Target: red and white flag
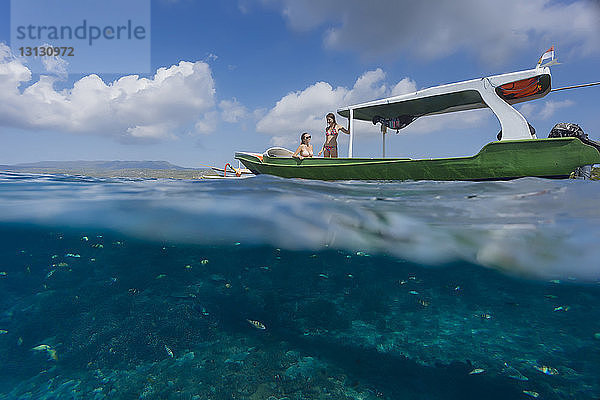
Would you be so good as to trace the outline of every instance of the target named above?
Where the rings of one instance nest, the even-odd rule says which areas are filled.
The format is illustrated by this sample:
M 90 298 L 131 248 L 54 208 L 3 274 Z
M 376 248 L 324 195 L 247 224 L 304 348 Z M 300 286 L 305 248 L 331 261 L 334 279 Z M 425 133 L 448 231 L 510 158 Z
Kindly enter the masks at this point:
M 551 46 L 540 58 L 538 62 L 538 65 L 540 65 L 547 59 L 555 60 L 554 59 L 554 46 Z

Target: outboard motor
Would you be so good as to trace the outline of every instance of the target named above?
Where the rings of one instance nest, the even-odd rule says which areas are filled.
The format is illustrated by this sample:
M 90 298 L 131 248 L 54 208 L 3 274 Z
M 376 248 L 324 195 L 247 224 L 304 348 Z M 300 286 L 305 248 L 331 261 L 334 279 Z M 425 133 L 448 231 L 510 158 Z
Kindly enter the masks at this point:
M 579 125 L 572 123 L 557 123 L 552 129 L 549 134 L 548 138 L 571 137 L 576 137 L 580 139 L 588 139 L 588 135 L 584 133 L 582 129 Z
M 550 138 L 569 137 L 575 137 L 581 140 L 585 144 L 595 147 L 600 153 L 600 142 L 592 141 L 579 125 L 572 123 L 557 123 L 552 129 L 548 137 Z M 585 166 L 579 167 L 574 171 L 573 176 L 576 178 L 590 179 L 592 167 L 590 164 Z

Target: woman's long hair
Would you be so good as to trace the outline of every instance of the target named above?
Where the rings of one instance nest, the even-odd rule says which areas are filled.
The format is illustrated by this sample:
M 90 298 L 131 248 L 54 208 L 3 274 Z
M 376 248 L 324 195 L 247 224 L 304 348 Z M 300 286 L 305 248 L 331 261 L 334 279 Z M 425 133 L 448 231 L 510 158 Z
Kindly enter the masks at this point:
M 333 119 L 334 127 L 336 123 L 335 115 L 332 113 L 328 113 L 326 116 L 326 120 L 330 117 Z M 329 127 L 329 124 L 327 122 L 326 129 L 326 131 Z
M 306 136 L 310 135 L 309 134 L 308 132 L 303 132 L 301 135 L 301 143 L 306 144 L 305 141 Z

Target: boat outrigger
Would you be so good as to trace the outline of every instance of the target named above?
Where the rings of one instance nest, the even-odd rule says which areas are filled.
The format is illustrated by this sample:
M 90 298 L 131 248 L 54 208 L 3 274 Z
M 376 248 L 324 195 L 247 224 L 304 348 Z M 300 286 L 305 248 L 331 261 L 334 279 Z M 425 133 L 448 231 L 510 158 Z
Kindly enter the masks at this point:
M 578 137 L 536 138 L 527 121 L 512 105 L 518 103 L 543 97 L 551 91 L 550 62 L 534 69 L 492 76 L 434 87 L 407 94 L 350 106 L 337 110 L 338 114 L 349 119 L 350 134 L 348 158 L 292 158 L 292 152 L 282 148 L 272 148 L 263 153 L 237 152 L 234 156 L 254 174 L 267 174 L 290 178 L 300 178 L 324 180 L 503 180 L 523 177 L 568 178 L 575 171 L 600 162 L 600 144 L 588 139 L 586 135 Z M 390 128 L 396 130 L 401 129 L 420 117 L 475 109 L 489 107 L 501 123 L 501 132 L 498 136 L 499 140 L 488 143 L 474 156 L 464 157 L 429 159 L 387 158 L 352 158 L 352 150 L 355 119 L 381 124 L 385 144 L 385 129 Z

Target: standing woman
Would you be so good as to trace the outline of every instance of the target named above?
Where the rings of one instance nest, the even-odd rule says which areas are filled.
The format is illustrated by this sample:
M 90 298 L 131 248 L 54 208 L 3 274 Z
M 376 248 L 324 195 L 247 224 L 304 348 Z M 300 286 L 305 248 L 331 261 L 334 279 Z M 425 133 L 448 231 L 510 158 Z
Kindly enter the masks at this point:
M 324 145 L 317 155 L 321 156 L 322 152 L 325 158 L 338 158 L 337 141 L 338 132 L 342 132 L 346 134 L 350 134 L 350 130 L 336 123 L 335 116 L 332 112 L 326 115 L 327 125 L 325 133 L 326 136 Z

